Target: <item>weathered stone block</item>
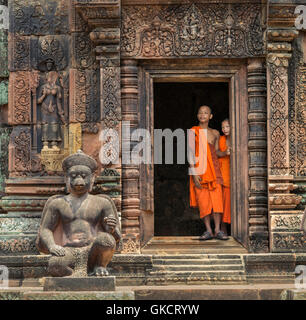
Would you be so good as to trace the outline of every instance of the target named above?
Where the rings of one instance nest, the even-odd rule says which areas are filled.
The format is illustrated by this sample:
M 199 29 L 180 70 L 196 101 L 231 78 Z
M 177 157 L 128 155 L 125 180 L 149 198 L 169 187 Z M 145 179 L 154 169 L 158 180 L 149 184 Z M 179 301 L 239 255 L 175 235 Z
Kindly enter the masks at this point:
M 9 43 L 8 47 L 9 53 L 9 58 L 8 65 L 9 71 L 30 71 L 31 66 L 30 59 L 31 61 L 30 42 L 30 37 L 28 36 L 21 36 L 17 34 L 15 34 L 9 33 Z
M 271 233 L 272 237 L 272 252 L 306 252 L 306 240 L 305 236 L 303 236 L 302 232 L 273 232 Z
M 62 277 L 63 278 L 57 277 L 49 277 L 45 278 L 44 287 L 44 291 L 115 291 L 115 277 L 111 276 L 105 277 L 86 277 L 82 278 Z
M 133 291 L 109 291 L 107 292 L 26 292 L 20 295 L 20 299 L 25 300 L 104 300 L 135 300 L 135 295 Z M 0 297 L 1 299 L 1 294 Z
M 7 30 L 0 29 L 0 72 L 0 77 L 8 77 L 8 34 Z
M 0 255 L 22 254 L 38 254 L 35 243 L 36 238 L 36 234 L 31 234 L 27 235 L 0 235 Z
M 9 138 L 11 130 L 11 128 L 7 127 L 0 126 L 0 195 L 4 192 L 4 188 L 5 186 L 4 182 L 7 177 L 8 179 L 8 150 Z M 1 205 L 0 203 L 0 207 L 2 207 Z
M 276 231 L 289 231 L 287 232 L 294 231 L 298 231 L 300 230 L 301 222 L 303 214 L 302 212 L 298 213 L 292 213 L 292 215 L 289 211 L 287 215 L 287 211 L 286 214 L 273 214 L 271 217 L 271 230 Z
M 29 1 L 25 0 L 15 0 L 9 2 L 10 18 L 10 24 L 9 28 L 10 32 L 25 35 L 35 35 L 58 34 L 63 34 L 68 33 L 69 29 L 68 22 L 68 1 L 64 0 L 57 1 L 41 0 L 33 0 Z
M 0 106 L 3 105 L 4 105 L 8 103 L 8 81 L 5 80 L 0 82 Z
M 98 68 L 98 64 L 96 60 L 94 48 L 94 46 L 87 33 L 73 33 L 72 36 L 72 68 L 79 69 L 96 69 Z
M 21 71 L 17 72 L 13 72 L 10 74 L 9 91 L 9 102 L 10 106 L 9 111 L 9 116 L 8 114 L 10 124 L 27 124 L 31 123 L 31 86 L 32 80 L 34 75 L 27 71 Z
M 100 80 L 99 71 L 91 70 L 85 70 L 83 71 L 74 69 L 70 69 L 70 111 L 69 113 L 71 122 L 85 122 L 90 123 L 99 122 L 100 116 Z
M 270 273 L 280 274 L 289 273 L 293 273 L 295 269 L 295 256 L 292 254 L 249 254 L 244 256 L 245 266 L 247 274 L 265 274 Z
M 0 215 L 0 227 L 1 233 L 7 233 L 14 232 L 26 234 L 27 233 L 36 233 L 38 230 L 40 222 L 40 218 L 33 218 L 13 217 L 9 217 L 6 215 Z

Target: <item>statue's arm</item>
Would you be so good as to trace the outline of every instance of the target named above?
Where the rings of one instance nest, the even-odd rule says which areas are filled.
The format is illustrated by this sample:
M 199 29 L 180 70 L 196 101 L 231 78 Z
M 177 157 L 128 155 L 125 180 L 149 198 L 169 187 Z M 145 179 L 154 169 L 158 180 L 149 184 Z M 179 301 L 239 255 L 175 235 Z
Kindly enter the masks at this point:
M 106 200 L 104 205 L 103 208 L 103 212 L 101 215 L 100 221 L 104 230 L 109 233 L 112 234 L 117 242 L 121 239 L 121 235 L 119 227 L 119 222 L 117 218 L 118 216 L 116 212 L 114 212 L 114 210 L 113 205 L 109 202 L 111 201 Z
M 44 92 L 43 94 L 39 99 L 38 97 L 37 103 L 40 104 L 42 103 L 46 96 L 46 95 Z
M 59 213 L 52 202 L 51 203 L 47 203 L 44 209 L 45 212 L 43 214 L 44 217 L 42 222 L 41 225 L 40 237 L 42 242 L 49 251 L 50 253 L 52 250 L 56 245 L 54 239 L 53 233 L 59 222 Z

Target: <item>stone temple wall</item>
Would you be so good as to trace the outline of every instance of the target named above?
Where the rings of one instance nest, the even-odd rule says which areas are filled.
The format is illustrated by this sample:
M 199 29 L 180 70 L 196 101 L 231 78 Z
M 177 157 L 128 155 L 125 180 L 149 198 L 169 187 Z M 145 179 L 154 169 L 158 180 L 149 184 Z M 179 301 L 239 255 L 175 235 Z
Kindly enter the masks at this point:
M 48 196 L 65 193 L 65 182 L 61 166 L 62 159 L 80 149 L 98 160 L 101 147 L 99 136 L 101 129 L 100 63 L 96 58 L 93 44 L 90 39 L 88 26 L 76 11 L 74 1 L 60 0 L 11 0 L 9 4 L 9 30 L 0 30 L 0 60 L 1 66 L 0 81 L 0 108 L 6 118 L 1 119 L 0 138 L 1 155 L 0 170 L 0 191 L 5 193 L 1 199 L 0 208 L 0 255 L 13 254 L 38 253 L 35 247 L 35 240 L 40 221 L 41 213 Z M 120 175 L 110 164 L 102 168 L 100 163 L 93 193 L 105 193 L 113 197 L 120 215 L 121 208 Z M 111 71 L 108 79 L 103 78 L 104 87 L 112 86 L 112 75 Z M 51 116 L 47 119 L 43 110 L 51 110 Z M 8 177 L 4 190 L 3 179 Z M 4 128 L 7 124 L 12 129 Z
M 248 167 L 248 247 L 251 252 L 306 252 L 305 240 L 298 228 L 305 202 L 305 133 L 306 47 L 305 32 L 296 30 L 294 8 L 302 1 L 270 1 L 267 7 L 263 1 L 250 0 L 242 6 L 235 0 L 221 4 L 211 0 L 182 1 L 151 0 L 149 7 L 146 0 L 58 0 L 10 0 L 9 5 L 9 30 L 0 29 L 0 197 L 0 255 L 37 253 L 34 244 L 42 210 L 47 198 L 52 195 L 65 193 L 65 183 L 61 165 L 63 158 L 80 148 L 99 161 L 101 142 L 99 138 L 102 129 L 115 129 L 122 135 L 121 120 L 130 121 L 132 131 L 139 126 L 140 113 L 148 106 L 142 106 L 144 94 L 141 90 L 141 61 L 161 60 L 165 69 L 169 60 L 183 60 L 218 59 L 225 65 L 233 57 L 247 69 L 248 111 Z M 123 252 L 139 252 L 141 190 L 140 166 L 115 164 L 110 160 L 104 167 L 100 165 L 94 189 L 95 193 L 106 193 L 114 198 L 118 211 L 122 212 Z M 41 111 L 45 108 L 57 110 L 52 117 L 53 125 L 48 125 Z M 115 157 L 131 150 L 112 149 Z M 6 1 L 0 0 L 0 4 L 7 5 Z
M 2 9 L 0 9 L 0 71 L 0 197 L 4 196 L 5 180 L 8 176 L 8 147 L 9 137 L 11 129 L 6 123 L 8 102 L 8 79 L 9 75 L 8 68 L 8 32 L 6 18 L 7 13 L 8 15 L 8 9 L 6 12 L 5 7 L 7 8 L 7 0 L 1 0 L 0 3 Z M 0 208 L 0 212 L 2 212 L 1 207 Z

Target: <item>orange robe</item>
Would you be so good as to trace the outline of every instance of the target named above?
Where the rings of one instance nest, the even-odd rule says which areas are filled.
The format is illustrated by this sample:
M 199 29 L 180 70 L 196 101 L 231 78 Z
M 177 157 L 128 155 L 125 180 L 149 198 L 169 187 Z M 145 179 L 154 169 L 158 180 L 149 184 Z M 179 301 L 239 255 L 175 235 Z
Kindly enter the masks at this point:
M 228 154 L 227 156 L 219 158 L 220 167 L 223 179 L 223 202 L 224 212 L 223 216 L 222 221 L 226 223 L 231 223 L 231 209 L 230 188 L 230 157 Z M 220 151 L 224 151 L 227 149 L 226 140 L 226 136 L 221 136 L 219 140 L 219 147 Z
M 223 182 L 218 160 L 214 146 L 210 144 L 206 141 L 203 143 L 207 143 L 207 165 L 205 173 L 200 175 L 201 179 L 201 183 L 202 189 L 198 189 L 195 185 L 193 180 L 193 176 L 190 175 L 190 207 L 198 207 L 200 212 L 200 218 L 203 218 L 213 212 L 219 213 L 223 213 L 222 186 L 221 186 Z M 195 132 L 195 156 L 199 158 L 199 126 L 196 126 L 190 129 Z M 195 164 L 195 168 L 199 167 L 199 163 Z

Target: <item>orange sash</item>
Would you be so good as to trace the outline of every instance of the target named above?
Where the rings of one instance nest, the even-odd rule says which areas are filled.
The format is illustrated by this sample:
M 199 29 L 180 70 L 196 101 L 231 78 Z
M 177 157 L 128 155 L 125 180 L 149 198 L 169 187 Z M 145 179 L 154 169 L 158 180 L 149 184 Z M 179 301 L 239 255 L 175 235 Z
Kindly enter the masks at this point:
M 203 134 L 203 137 L 206 138 L 202 143 L 206 143 L 207 145 L 207 166 L 206 171 L 205 173 L 200 175 L 201 179 L 201 184 L 203 188 L 207 188 L 209 190 L 214 190 L 216 187 L 216 176 L 214 167 L 211 154 L 210 148 L 205 134 Z M 191 141 L 189 141 L 189 147 L 193 150 L 194 146 L 195 148 L 195 156 L 199 158 L 199 156 L 200 128 L 199 126 L 195 126 L 191 128 L 195 133 L 195 146 L 194 145 L 193 147 Z M 195 190 L 194 191 L 195 185 L 193 180 L 193 176 L 190 175 L 190 206 L 193 207 L 197 207 L 197 205 Z M 199 167 L 199 161 L 195 166 L 195 168 Z M 204 156 L 206 156 L 205 153 Z
M 227 156 L 219 158 L 219 162 L 222 175 L 223 179 L 223 186 L 228 187 L 230 187 L 230 157 L 228 154 Z M 226 142 L 226 136 L 221 136 L 219 140 L 219 150 L 222 151 L 226 151 L 227 147 Z

